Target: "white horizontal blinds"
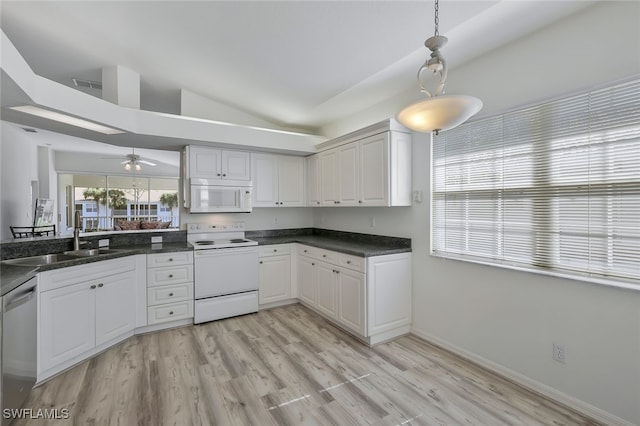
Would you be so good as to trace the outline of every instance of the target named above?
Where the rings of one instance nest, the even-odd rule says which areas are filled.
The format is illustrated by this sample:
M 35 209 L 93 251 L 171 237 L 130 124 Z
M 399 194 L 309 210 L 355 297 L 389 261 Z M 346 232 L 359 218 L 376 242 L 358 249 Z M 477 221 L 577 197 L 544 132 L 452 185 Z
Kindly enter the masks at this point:
M 495 262 L 547 268 L 600 276 L 640 279 L 640 80 L 470 123 L 433 137 L 432 249 L 436 254 L 457 255 Z

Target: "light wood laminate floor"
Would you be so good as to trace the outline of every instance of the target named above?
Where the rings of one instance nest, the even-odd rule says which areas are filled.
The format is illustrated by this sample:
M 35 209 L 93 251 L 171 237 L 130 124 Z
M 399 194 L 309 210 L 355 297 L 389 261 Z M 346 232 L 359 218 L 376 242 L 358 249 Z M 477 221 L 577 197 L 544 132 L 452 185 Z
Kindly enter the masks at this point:
M 31 408 L 68 408 L 70 420 L 19 420 L 16 425 L 246 425 L 473 425 L 528 425 L 595 424 L 590 420 L 523 389 L 413 336 L 406 336 L 370 349 L 300 305 L 290 305 L 240 317 L 134 337 L 34 389 L 26 405 Z

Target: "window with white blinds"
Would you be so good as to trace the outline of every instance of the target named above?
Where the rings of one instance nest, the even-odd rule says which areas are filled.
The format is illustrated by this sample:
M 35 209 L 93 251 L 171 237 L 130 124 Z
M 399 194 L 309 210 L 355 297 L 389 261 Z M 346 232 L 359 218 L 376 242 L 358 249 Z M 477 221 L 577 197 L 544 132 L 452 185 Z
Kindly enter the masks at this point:
M 635 81 L 466 124 L 433 137 L 432 149 L 432 253 L 439 255 L 499 264 L 505 264 L 632 281 L 640 285 L 640 81 Z

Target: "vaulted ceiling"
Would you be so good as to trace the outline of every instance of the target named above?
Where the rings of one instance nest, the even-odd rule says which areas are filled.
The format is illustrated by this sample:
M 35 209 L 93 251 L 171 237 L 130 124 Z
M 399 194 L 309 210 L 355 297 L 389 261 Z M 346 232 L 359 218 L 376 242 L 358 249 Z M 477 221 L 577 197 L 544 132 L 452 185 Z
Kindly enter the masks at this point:
M 416 86 L 415 73 L 428 55 L 422 42 L 434 32 L 433 2 L 429 1 L 14 1 L 1 1 L 1 28 L 37 75 L 73 87 L 72 78 L 100 81 L 103 66 L 122 65 L 141 75 L 141 107 L 152 111 L 180 113 L 179 90 L 184 89 L 281 126 L 316 131 L 326 124 L 357 112 Z M 440 32 L 451 39 L 444 51 L 451 68 L 587 6 L 589 1 L 462 1 L 440 0 Z M 100 97 L 100 90 L 84 89 L 88 93 Z

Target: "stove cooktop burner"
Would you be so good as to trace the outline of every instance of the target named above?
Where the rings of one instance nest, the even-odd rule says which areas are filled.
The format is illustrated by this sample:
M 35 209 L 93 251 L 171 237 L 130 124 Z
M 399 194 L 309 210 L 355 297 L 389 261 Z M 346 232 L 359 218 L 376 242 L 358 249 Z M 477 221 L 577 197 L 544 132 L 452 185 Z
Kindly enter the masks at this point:
M 242 239 L 232 239 L 228 241 L 231 243 L 241 243 L 248 242 L 248 240 Z
M 214 241 L 210 240 L 199 240 L 201 241 L 196 241 L 195 244 L 202 245 L 209 245 L 214 244 Z

